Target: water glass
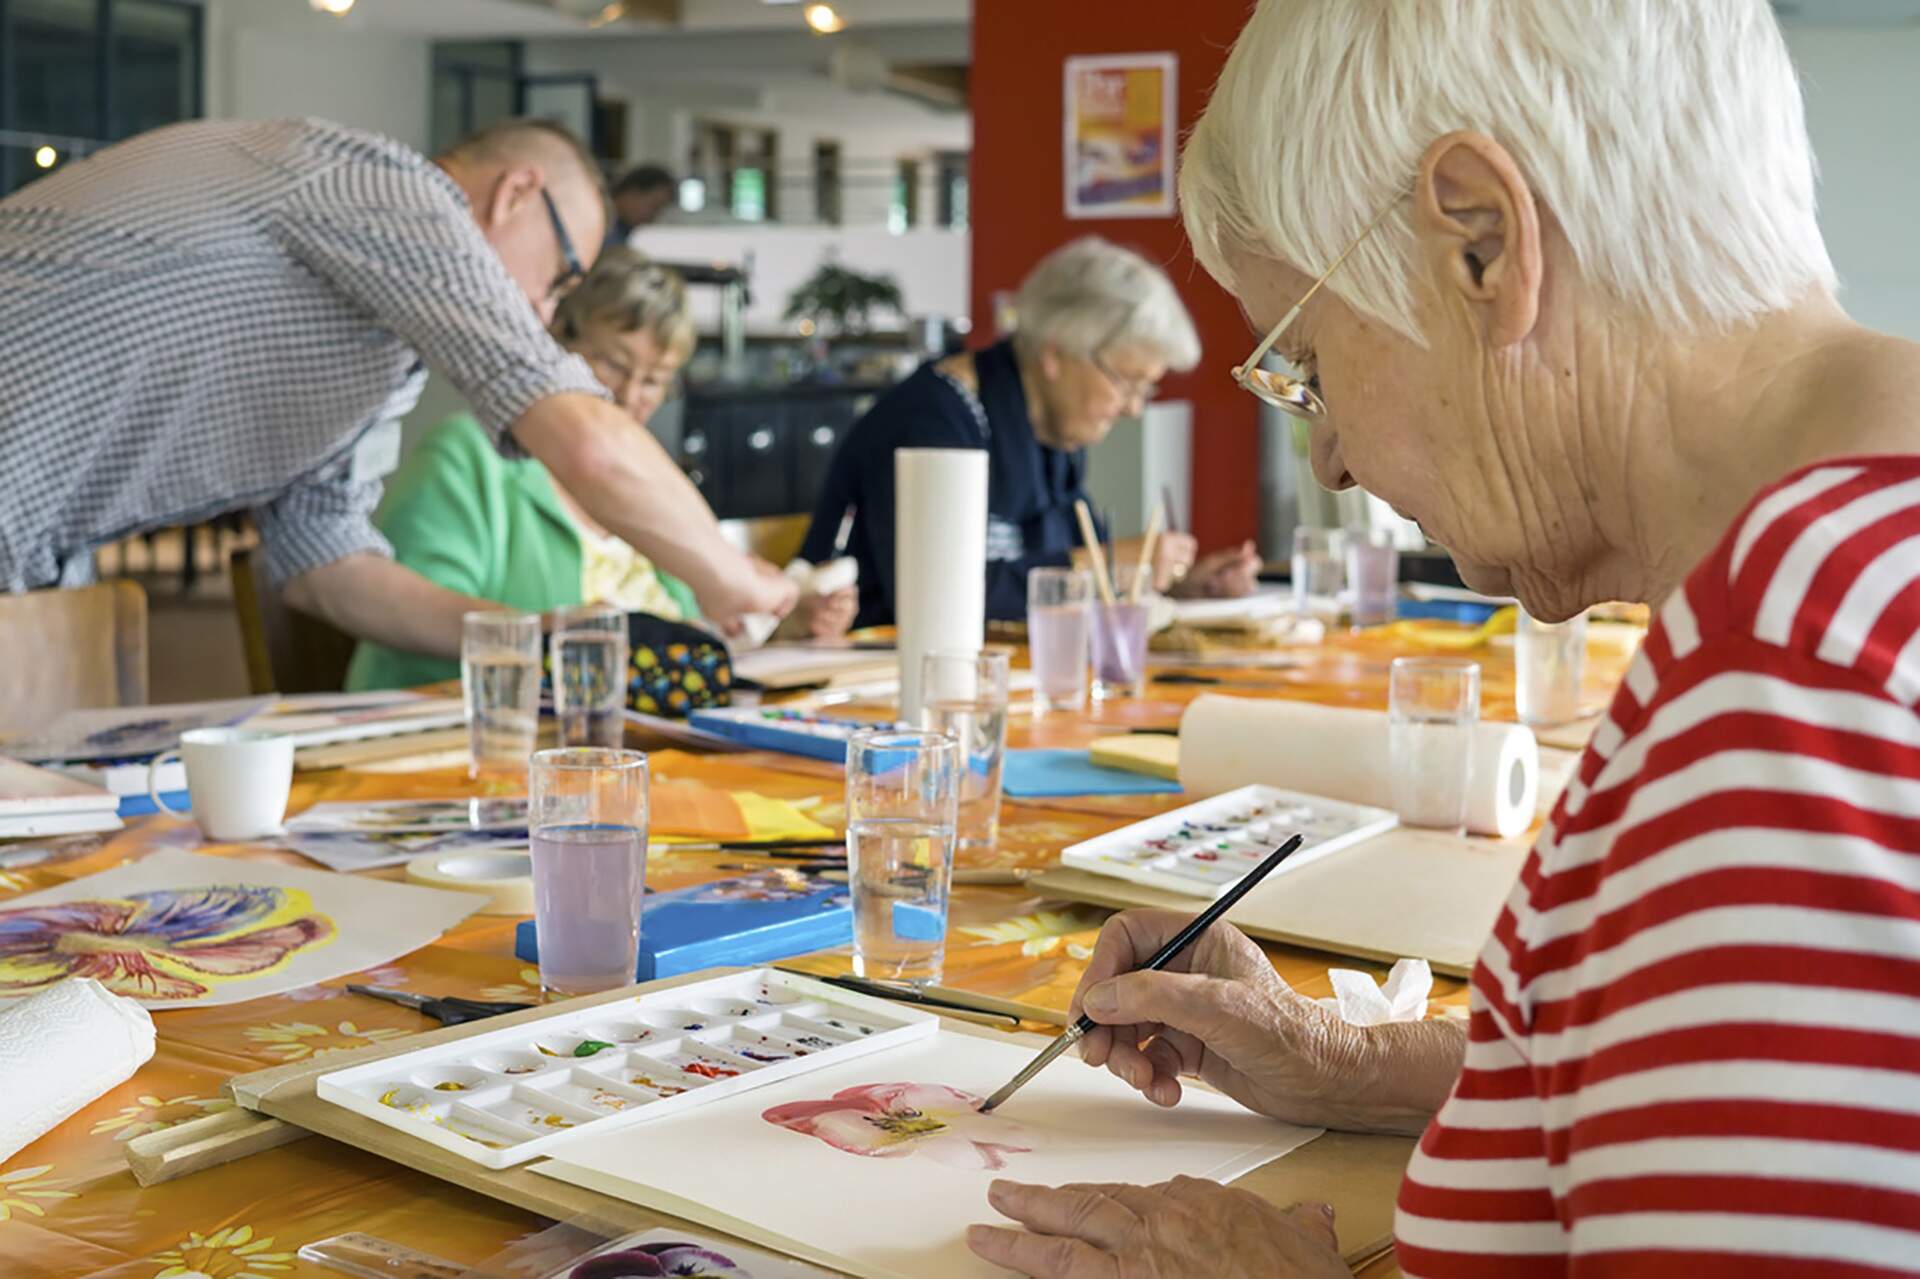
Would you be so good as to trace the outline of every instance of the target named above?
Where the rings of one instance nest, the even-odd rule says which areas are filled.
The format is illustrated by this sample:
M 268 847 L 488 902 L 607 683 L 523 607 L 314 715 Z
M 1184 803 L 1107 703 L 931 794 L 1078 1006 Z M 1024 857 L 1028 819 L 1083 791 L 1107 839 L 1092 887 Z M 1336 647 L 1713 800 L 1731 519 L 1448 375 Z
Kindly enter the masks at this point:
M 1036 568 L 1028 574 L 1028 637 L 1031 666 L 1036 680 L 1035 706 L 1042 711 L 1083 709 L 1087 695 L 1091 616 L 1094 588 L 1091 575 L 1084 570 L 1068 568 Z
M 636 979 L 648 840 L 648 762 L 644 752 L 595 748 L 563 748 L 534 754 L 529 779 L 529 812 L 540 979 L 543 992 L 567 996 L 603 991 L 632 984 Z
M 1295 611 L 1301 618 L 1315 618 L 1329 625 L 1337 621 L 1341 610 L 1341 597 L 1346 585 L 1346 534 L 1342 529 L 1299 527 L 1294 530 L 1291 564 L 1291 576 Z
M 961 772 L 957 822 L 957 848 L 989 850 L 996 844 L 1007 730 L 1010 653 L 991 649 L 976 653 L 933 653 L 923 659 L 921 684 L 924 701 L 921 726 L 930 732 L 949 734 L 959 743 Z
M 1584 613 L 1563 623 L 1541 623 L 1522 610 L 1517 618 L 1515 644 L 1517 713 L 1520 722 L 1532 726 L 1549 726 L 1569 723 L 1581 717 L 1580 700 L 1586 651 L 1587 618 Z
M 1351 599 L 1351 624 L 1357 628 L 1374 626 L 1393 621 L 1397 613 L 1399 552 L 1389 532 L 1375 529 L 1349 530 L 1346 539 L 1347 577 Z
M 1142 696 L 1146 685 L 1146 662 L 1151 606 L 1145 595 L 1137 602 L 1131 601 L 1130 592 L 1137 570 L 1123 570 L 1117 575 L 1119 579 L 1115 603 L 1109 604 L 1103 599 L 1093 603 L 1091 646 L 1093 673 L 1093 697 L 1102 700 Z
M 959 742 L 946 734 L 881 728 L 858 732 L 849 742 L 846 769 L 849 866 L 854 908 L 854 973 L 863 978 L 924 984 L 937 983 L 942 973 L 957 816 L 961 752 Z
M 1480 711 L 1480 669 L 1477 663 L 1457 658 L 1400 658 L 1391 663 L 1389 753 L 1395 806 L 1404 824 L 1462 833 L 1466 824 L 1475 735 Z
M 473 777 L 495 774 L 524 774 L 537 737 L 540 682 L 541 619 L 536 615 L 494 610 L 470 612 L 463 616 L 461 670 Z
M 552 643 L 554 700 L 561 745 L 618 748 L 623 742 L 629 647 L 626 611 L 600 604 L 565 609 L 559 614 Z

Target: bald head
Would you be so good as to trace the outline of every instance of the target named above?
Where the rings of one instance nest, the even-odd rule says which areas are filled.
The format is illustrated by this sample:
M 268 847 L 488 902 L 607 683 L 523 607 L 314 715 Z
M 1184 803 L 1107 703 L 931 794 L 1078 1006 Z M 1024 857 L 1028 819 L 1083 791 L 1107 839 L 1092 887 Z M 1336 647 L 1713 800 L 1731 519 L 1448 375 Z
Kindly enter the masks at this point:
M 540 313 L 548 320 L 575 262 L 582 269 L 590 267 L 604 239 L 609 210 L 605 182 L 596 159 L 573 134 L 560 125 L 544 121 L 510 120 L 491 125 L 449 148 L 435 161 L 464 190 L 480 229 Z M 547 207 L 549 197 L 560 221 L 557 229 Z

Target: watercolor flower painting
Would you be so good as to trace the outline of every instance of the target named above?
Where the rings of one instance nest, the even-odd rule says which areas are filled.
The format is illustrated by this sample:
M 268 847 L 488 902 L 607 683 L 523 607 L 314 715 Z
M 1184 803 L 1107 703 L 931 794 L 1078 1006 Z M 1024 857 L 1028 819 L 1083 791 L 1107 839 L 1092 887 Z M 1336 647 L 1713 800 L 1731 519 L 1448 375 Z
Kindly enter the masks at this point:
M 133 893 L 124 898 L 75 901 L 0 911 L 0 995 L 33 993 L 70 976 L 94 977 L 114 993 L 147 999 L 186 1000 L 206 995 L 215 985 L 275 972 L 299 952 L 332 940 L 336 930 L 330 918 L 314 912 L 305 892 L 281 887 L 227 885 Z
M 983 1098 L 944 1086 L 890 1082 L 844 1089 L 826 1101 L 789 1103 L 763 1111 L 763 1120 L 818 1139 L 839 1150 L 860 1156 L 888 1158 L 920 1154 L 955 1168 L 1004 1169 L 1007 1155 L 1032 1152 L 1019 1126 L 999 1117 L 980 1113 Z
M 577 1265 L 568 1274 L 568 1279 L 654 1279 L 661 1276 L 694 1277 L 701 1279 L 754 1279 L 749 1272 L 721 1253 L 687 1242 L 662 1242 L 636 1246 L 600 1255 Z

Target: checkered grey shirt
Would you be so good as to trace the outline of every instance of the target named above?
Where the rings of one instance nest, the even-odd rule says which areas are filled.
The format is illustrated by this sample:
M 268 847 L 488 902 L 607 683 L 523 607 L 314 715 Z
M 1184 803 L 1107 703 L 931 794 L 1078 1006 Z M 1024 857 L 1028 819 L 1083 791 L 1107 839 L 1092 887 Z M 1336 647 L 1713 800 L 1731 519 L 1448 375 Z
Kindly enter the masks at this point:
M 270 571 L 279 582 L 357 551 L 390 551 L 368 519 L 381 491 L 378 478 L 354 474 L 353 449 L 362 435 L 411 409 L 430 367 L 460 389 L 502 448 L 513 449 L 503 430 L 538 400 L 562 391 L 604 394 L 583 361 L 561 350 L 479 231 L 462 191 L 428 159 L 388 139 L 316 121 L 194 122 L 142 134 L 0 200 L 0 591 L 90 581 L 93 548 L 131 534 L 250 507 L 262 531 Z

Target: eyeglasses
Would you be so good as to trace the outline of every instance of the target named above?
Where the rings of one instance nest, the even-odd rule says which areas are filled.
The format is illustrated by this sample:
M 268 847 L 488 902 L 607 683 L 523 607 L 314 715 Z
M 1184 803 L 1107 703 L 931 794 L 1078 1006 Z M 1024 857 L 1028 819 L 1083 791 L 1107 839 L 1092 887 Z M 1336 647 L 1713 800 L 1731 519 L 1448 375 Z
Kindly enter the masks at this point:
M 1346 261 L 1399 204 L 1397 198 L 1380 212 L 1280 320 L 1243 364 L 1231 370 L 1234 380 L 1243 388 L 1274 407 L 1306 421 L 1315 421 L 1326 416 L 1326 406 L 1315 385 L 1316 379 L 1301 379 L 1261 368 L 1262 361 L 1311 300 Z
M 1157 380 L 1144 380 L 1125 377 L 1114 370 L 1103 358 L 1103 352 L 1117 340 L 1131 325 L 1140 307 L 1140 303 L 1135 303 L 1094 349 L 1089 360 L 1127 403 L 1148 404 L 1158 397 L 1159 387 Z
M 550 286 L 549 295 L 556 298 L 561 297 L 585 277 L 586 271 L 575 249 L 572 239 L 561 218 L 555 202 L 549 192 L 543 187 L 540 193 L 561 253 L 563 268 Z

